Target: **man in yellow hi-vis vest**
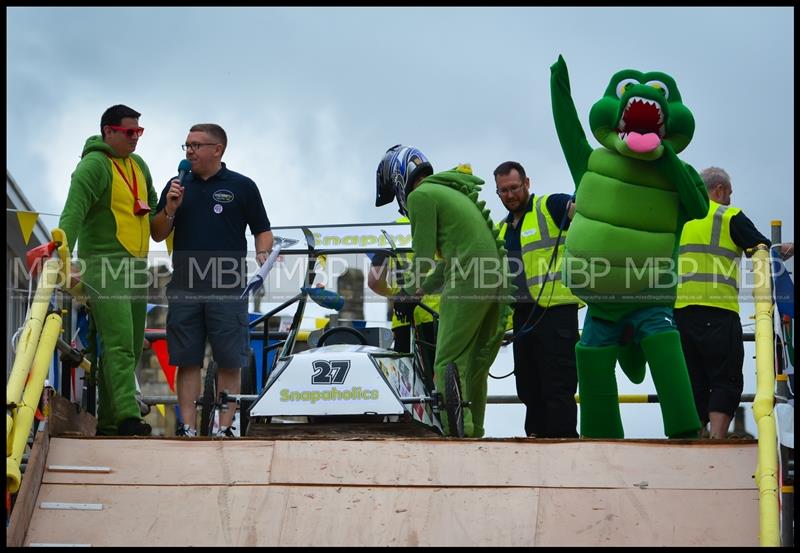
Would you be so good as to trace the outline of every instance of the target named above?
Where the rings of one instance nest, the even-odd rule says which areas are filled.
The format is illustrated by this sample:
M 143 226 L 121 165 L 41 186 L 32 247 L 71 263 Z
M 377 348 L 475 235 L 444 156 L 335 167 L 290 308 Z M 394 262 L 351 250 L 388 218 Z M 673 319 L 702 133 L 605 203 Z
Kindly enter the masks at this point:
M 710 201 L 709 212 L 705 218 L 688 221 L 682 230 L 678 263 L 679 282 L 674 313 L 692 385 L 698 415 L 704 425 L 710 424 L 710 438 L 724 438 L 743 392 L 743 374 L 744 349 L 738 297 L 740 260 L 743 251 L 761 244 L 770 245 L 770 241 L 758 231 L 750 220 L 740 209 L 730 205 L 732 190 L 731 180 L 727 172 L 717 167 L 710 167 L 702 171 L 701 176 L 706 186 Z
M 574 208 L 569 194 L 555 194 L 536 197 L 530 191 L 530 180 L 521 164 L 510 161 L 500 164 L 494 172 L 496 191 L 509 214 L 499 226 L 500 238 L 504 239 L 510 267 L 516 288 L 513 319 L 515 338 L 513 344 L 517 395 L 526 406 L 525 435 L 539 437 L 577 437 L 577 408 L 574 396 L 577 386 L 575 346 L 579 339 L 577 310 L 584 305 L 561 281 L 561 263 L 566 233 Z M 559 226 L 563 223 L 564 229 L 558 242 Z M 550 263 L 555 249 L 558 256 Z
M 397 260 L 388 257 L 384 254 L 378 253 L 373 255 L 371 262 L 371 267 L 368 277 L 368 285 L 371 290 L 384 297 L 391 297 L 397 294 L 400 288 L 397 281 L 398 276 L 410 266 L 411 254 L 398 254 Z M 433 367 L 435 356 L 435 349 L 436 337 L 432 315 L 420 307 L 415 307 L 413 315 L 415 325 L 417 329 L 417 340 L 422 354 L 425 367 L 425 378 L 428 385 L 433 387 Z M 411 353 L 411 326 L 409 321 L 401 319 L 392 310 L 392 329 L 394 336 L 394 351 Z M 438 294 L 424 295 L 421 302 L 438 312 L 440 299 Z M 409 219 L 405 216 L 396 220 L 397 223 L 409 223 Z

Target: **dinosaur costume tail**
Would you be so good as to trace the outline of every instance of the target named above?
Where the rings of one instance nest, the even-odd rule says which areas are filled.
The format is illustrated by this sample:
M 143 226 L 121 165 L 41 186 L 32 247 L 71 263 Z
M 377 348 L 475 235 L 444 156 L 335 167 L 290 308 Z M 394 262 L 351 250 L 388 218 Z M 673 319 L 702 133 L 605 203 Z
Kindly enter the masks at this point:
M 584 347 L 579 342 L 576 346 L 576 356 L 580 402 L 580 435 L 589 438 L 623 438 L 624 434 L 620 412 L 615 372 L 618 349 L 616 345 L 601 347 Z
M 472 428 L 472 432 L 466 433 L 467 420 L 465 416 L 465 435 L 475 437 L 482 437 L 484 433 L 483 426 L 488 388 L 488 378 L 489 370 L 497 355 L 506 329 L 506 322 L 512 313 L 511 305 L 516 288 L 512 283 L 512 276 L 506 271 L 503 279 L 496 291 L 496 297 L 490 300 L 495 304 L 490 307 L 486 327 L 476 341 L 472 362 L 474 367 L 480 367 L 481 371 L 473 371 L 468 380 L 469 389 L 474 400 L 470 409 Z M 486 207 L 486 202 L 478 199 L 479 185 L 468 187 L 465 182 L 456 180 L 458 184 L 454 187 L 471 199 L 481 212 L 494 241 L 502 264 L 506 267 L 506 257 L 505 242 L 499 236 L 499 230 L 490 218 L 490 211 Z M 472 175 L 472 170 L 468 163 L 455 167 L 454 172 Z
M 626 376 L 635 384 L 640 384 L 644 379 L 646 373 L 646 369 L 645 365 L 646 361 L 645 357 L 640 345 L 631 341 L 626 345 L 619 347 L 618 358 L 620 366 Z
M 678 332 L 673 330 L 645 337 L 640 343 L 648 362 L 658 396 L 666 435 L 671 438 L 690 438 L 697 437 L 698 431 L 702 426 L 696 411 L 692 390 Z

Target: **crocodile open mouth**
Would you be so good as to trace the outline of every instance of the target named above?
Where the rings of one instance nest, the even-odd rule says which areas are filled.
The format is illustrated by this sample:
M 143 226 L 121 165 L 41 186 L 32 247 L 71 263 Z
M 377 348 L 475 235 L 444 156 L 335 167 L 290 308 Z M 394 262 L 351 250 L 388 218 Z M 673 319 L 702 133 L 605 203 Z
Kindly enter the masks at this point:
M 625 141 L 626 135 L 633 132 L 643 135 L 650 133 L 656 133 L 662 140 L 665 134 L 663 113 L 658 102 L 641 97 L 635 96 L 629 99 L 617 128 L 621 140 Z
M 631 151 L 642 154 L 649 154 L 657 149 L 665 135 L 664 120 L 663 113 L 658 102 L 641 97 L 635 96 L 629 99 L 617 127 L 619 138 Z

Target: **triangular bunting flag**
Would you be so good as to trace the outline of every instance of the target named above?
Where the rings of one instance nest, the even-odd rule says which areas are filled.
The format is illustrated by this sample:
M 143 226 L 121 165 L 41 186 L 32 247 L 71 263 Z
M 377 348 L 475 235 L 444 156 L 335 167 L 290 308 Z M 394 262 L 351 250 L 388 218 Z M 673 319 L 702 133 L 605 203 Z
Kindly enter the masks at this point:
M 151 346 L 156 355 L 165 377 L 169 386 L 172 391 L 175 391 L 175 386 L 176 366 L 169 363 L 169 357 L 166 339 L 158 339 L 151 342 Z
M 39 215 L 37 212 L 17 211 L 17 217 L 22 233 L 25 245 L 29 242 L 32 231 L 37 221 Z

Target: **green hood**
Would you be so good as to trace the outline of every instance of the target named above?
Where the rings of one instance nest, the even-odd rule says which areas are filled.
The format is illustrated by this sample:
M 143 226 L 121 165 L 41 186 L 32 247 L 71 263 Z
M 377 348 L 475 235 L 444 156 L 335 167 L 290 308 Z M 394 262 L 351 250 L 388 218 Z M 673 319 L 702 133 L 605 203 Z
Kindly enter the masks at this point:
M 434 174 L 423 180 L 430 182 L 455 188 L 468 195 L 472 192 L 478 192 L 485 181 L 471 173 L 471 168 L 467 165 L 463 165 L 453 169 Z
M 59 221 L 59 226 L 66 234 L 70 251 L 79 243 L 78 256 L 85 258 L 98 255 L 130 255 L 135 247 L 128 248 L 120 242 L 117 230 L 122 219 L 124 225 L 130 226 L 132 220 L 124 220 L 125 214 L 114 209 L 112 187 L 113 177 L 111 164 L 107 156 L 118 157 L 114 149 L 104 142 L 100 135 L 92 135 L 86 141 L 82 151 L 81 160 L 72 174 L 68 196 Z M 158 198 L 152 184 L 152 178 L 145 162 L 137 154 L 133 153 L 128 157 L 136 163 L 143 174 L 145 180 L 140 186 L 146 186 L 148 204 L 153 212 L 157 206 Z M 132 219 L 137 228 L 142 225 L 142 239 L 136 238 L 137 246 L 149 240 L 149 231 L 141 221 Z
M 491 234 L 499 257 L 504 265 L 506 256 L 505 241 L 499 237 L 499 230 L 494 224 L 490 216 L 490 212 L 484 200 L 479 200 L 479 193 L 485 181 L 477 176 L 473 175 L 471 165 L 464 163 L 450 170 L 437 173 L 426 178 L 421 182 L 441 185 L 459 192 L 468 197 L 480 212 Z M 512 278 L 509 272 L 506 277 L 502 300 L 506 302 L 510 314 L 510 307 L 516 287 L 512 283 Z M 507 314 L 503 316 L 498 330 L 500 337 L 505 331 L 505 326 L 507 318 Z
M 81 157 L 84 157 L 88 154 L 95 151 L 108 154 L 115 157 L 119 157 L 113 149 L 113 148 L 104 142 L 101 135 L 93 135 L 86 140 Z

